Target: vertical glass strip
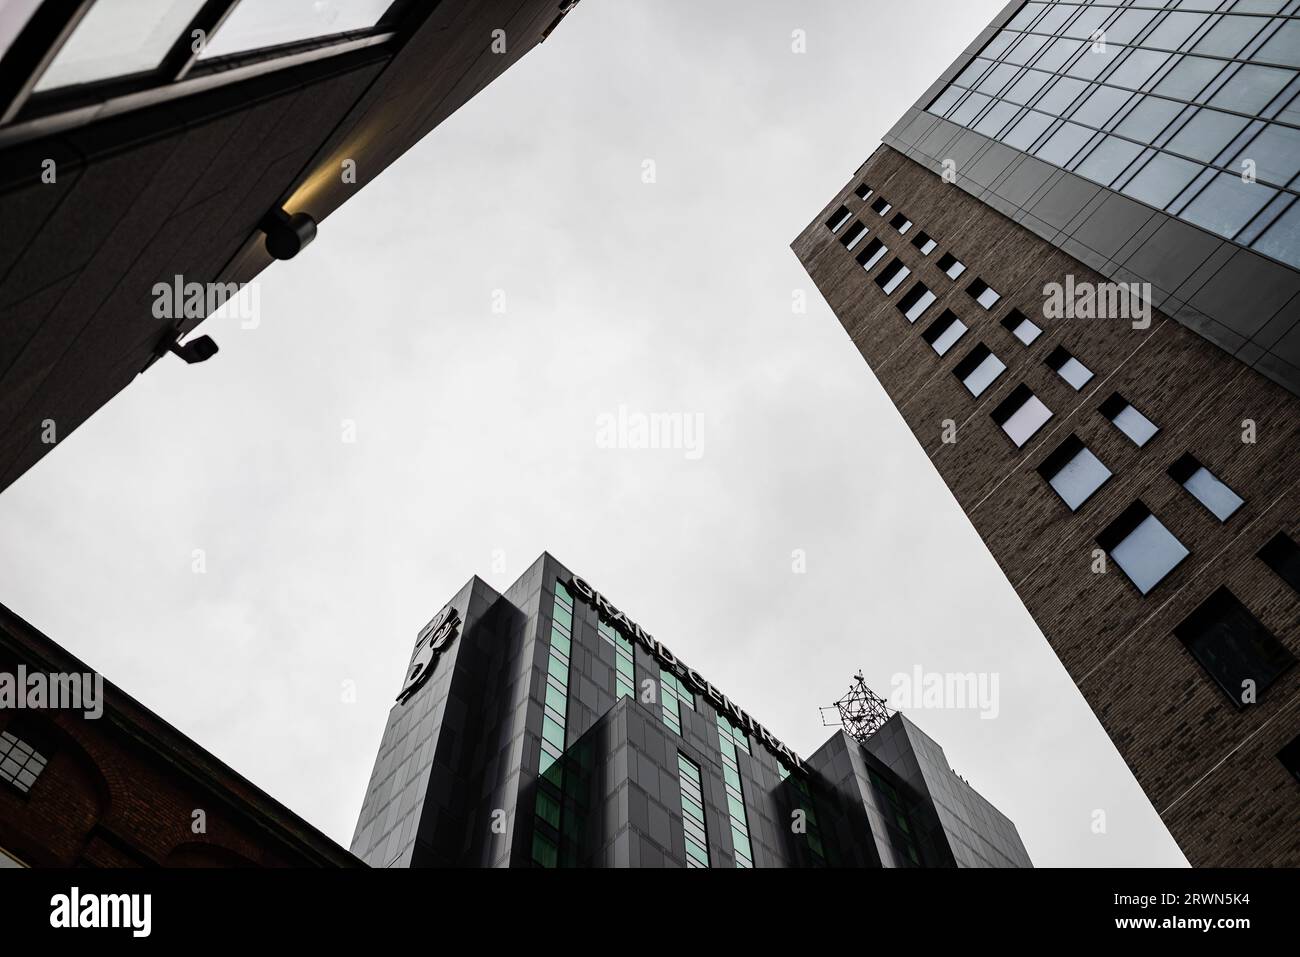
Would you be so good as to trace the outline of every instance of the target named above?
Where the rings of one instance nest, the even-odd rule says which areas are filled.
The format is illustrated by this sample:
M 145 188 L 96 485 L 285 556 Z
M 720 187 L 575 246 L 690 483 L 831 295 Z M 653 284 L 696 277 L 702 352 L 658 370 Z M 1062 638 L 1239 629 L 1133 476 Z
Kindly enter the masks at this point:
M 568 690 L 574 607 L 572 596 L 561 582 L 556 581 L 543 701 L 542 734 L 538 766 L 539 772 L 534 812 L 532 855 L 534 863 L 543 867 L 558 867 L 562 800 L 562 766 L 556 763 L 564 751 L 567 720 Z
M 729 820 L 738 868 L 753 868 L 753 854 L 750 839 L 742 783 L 738 768 L 737 747 L 738 740 L 744 744 L 744 748 L 748 753 L 748 740 L 743 734 L 733 727 L 729 719 L 719 712 L 717 718 L 720 746 L 724 767 L 724 781 L 727 798 Z
M 701 775 L 697 765 L 679 752 L 678 761 L 687 866 L 691 868 L 709 868 L 707 831 L 705 825 Z

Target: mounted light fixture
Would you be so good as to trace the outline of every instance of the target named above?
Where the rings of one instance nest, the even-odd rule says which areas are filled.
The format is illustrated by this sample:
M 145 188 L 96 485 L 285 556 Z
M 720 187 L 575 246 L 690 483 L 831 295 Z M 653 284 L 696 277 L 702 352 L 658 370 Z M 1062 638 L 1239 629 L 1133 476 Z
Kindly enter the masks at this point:
M 202 335 L 182 344 L 179 338 L 166 337 L 155 352 L 160 356 L 168 352 L 173 353 L 188 364 L 195 364 L 203 362 L 209 359 L 220 351 L 217 344 L 210 336 Z
M 259 229 L 264 232 L 267 251 L 277 260 L 290 260 L 315 239 L 317 232 L 317 223 L 310 215 L 301 212 L 291 215 L 278 208 L 269 212 L 259 225 Z

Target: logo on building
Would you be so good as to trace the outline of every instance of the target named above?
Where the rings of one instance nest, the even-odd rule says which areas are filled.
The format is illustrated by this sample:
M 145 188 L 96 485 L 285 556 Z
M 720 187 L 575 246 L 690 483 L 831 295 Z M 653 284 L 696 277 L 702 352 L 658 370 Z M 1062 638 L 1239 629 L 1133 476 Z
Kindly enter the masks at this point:
M 806 773 L 802 759 L 692 668 L 682 662 L 667 648 L 620 611 L 583 579 L 573 575 L 569 586 L 585 602 L 597 610 L 599 616 L 621 632 L 629 641 L 638 642 L 652 654 L 668 669 L 709 700 L 716 710 L 738 728 L 752 735 L 791 770 Z
M 439 658 L 456 638 L 461 621 L 455 608 L 449 605 L 424 627 L 417 641 L 417 646 L 412 658 L 404 685 L 396 700 L 403 704 L 421 688 L 435 668 Z

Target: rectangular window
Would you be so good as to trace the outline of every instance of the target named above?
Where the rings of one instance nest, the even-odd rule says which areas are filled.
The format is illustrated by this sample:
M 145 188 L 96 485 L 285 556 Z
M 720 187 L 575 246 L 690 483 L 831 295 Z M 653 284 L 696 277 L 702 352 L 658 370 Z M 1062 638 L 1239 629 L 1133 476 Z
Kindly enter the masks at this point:
M 878 239 L 872 239 L 856 258 L 858 263 L 867 271 L 871 270 L 888 252 L 888 248 Z
M 1168 474 L 1222 522 L 1226 521 L 1244 504 L 1244 500 L 1188 453 L 1184 455 L 1169 467 Z
M 991 413 L 993 420 L 1013 442 L 1017 447 L 1022 447 L 1052 418 L 1052 411 L 1032 393 L 1028 386 L 1022 383 L 1013 390 Z
M 1096 539 L 1097 543 L 1120 567 L 1141 594 L 1146 595 L 1191 553 L 1139 500 L 1132 505 L 1106 528 Z
M 737 740 L 744 742 L 744 748 L 748 753 L 748 744 L 743 732 L 733 726 L 727 717 L 719 713 L 716 718 L 724 769 L 724 784 L 726 789 L 731 833 L 738 868 L 753 868 L 753 855 L 749 835 L 748 824 L 742 784 L 738 769 Z
M 936 321 L 931 324 L 922 334 L 922 339 L 930 345 L 938 355 L 943 356 L 966 332 L 967 328 L 956 315 L 949 310 L 945 310 Z
M 547 665 L 546 687 L 544 697 L 541 751 L 539 758 L 539 773 L 546 773 L 564 752 L 569 670 L 569 656 L 573 610 L 573 599 L 565 585 L 556 581 Z
M 832 233 L 837 233 L 849 220 L 852 216 L 851 211 L 845 206 L 841 205 L 825 223 L 826 227 L 832 231 Z
M 1039 466 L 1038 472 L 1073 512 L 1086 502 L 1113 474 L 1084 444 L 1076 435 L 1071 435 Z
M 896 258 L 882 271 L 875 281 L 879 287 L 888 295 L 892 294 L 910 274 L 910 269 Z
M 663 719 L 666 726 L 676 734 L 681 736 L 681 707 L 684 706 L 693 711 L 696 707 L 694 695 L 673 673 L 665 669 L 660 670 L 660 685 Z
M 332 0 L 328 4 L 315 0 L 242 0 L 207 44 L 199 59 L 204 59 L 374 27 L 392 4 L 392 0 Z
M 917 282 L 899 302 L 896 307 L 905 315 L 909 322 L 914 322 L 936 301 L 936 295 L 921 282 Z
M 892 209 L 892 204 L 888 203 L 883 197 L 878 197 L 871 205 L 871 209 L 879 215 L 883 217 Z
M 938 261 L 937 265 L 948 277 L 955 280 L 966 270 L 965 265 L 950 253 L 945 253 Z
M 1001 325 L 1026 346 L 1031 345 L 1041 333 L 1041 329 L 1018 310 L 1013 308 L 1002 321 Z
M 77 84 L 96 82 L 154 70 L 158 68 L 203 4 L 203 0 L 98 0 L 81 19 L 35 86 L 36 93 Z M 10 11 L 6 10 L 0 21 L 9 19 Z
M 1046 358 L 1045 363 L 1075 390 L 1079 390 L 1093 377 L 1093 373 L 1062 346 L 1057 346 Z
M 854 249 L 858 244 L 869 232 L 868 228 L 860 222 L 856 222 L 846 230 L 840 240 L 843 245 L 850 251 Z
M 21 792 L 28 793 L 46 766 L 47 758 L 30 743 L 5 730 L 0 736 L 0 780 L 4 780 Z
M 967 288 L 967 293 L 979 303 L 985 310 L 991 310 L 1001 298 L 1000 294 L 987 285 L 982 279 L 977 278 Z
M 912 222 L 903 213 L 899 213 L 893 217 L 890 223 L 891 227 L 895 229 L 900 234 L 906 234 L 912 227 Z
M 859 199 L 864 200 L 868 199 L 873 193 L 873 189 L 864 183 L 859 185 L 854 191 L 854 193 Z
M 1300 546 L 1284 532 L 1279 532 L 1259 550 L 1258 556 L 1267 566 L 1295 590 L 1300 593 Z
M 1297 658 L 1225 587 L 1220 587 L 1175 629 L 1174 633 L 1235 706 L 1240 710 L 1257 700 L 1279 677 L 1295 664 Z
M 937 246 L 937 242 L 930 237 L 925 232 L 921 231 L 916 235 L 912 241 L 913 244 L 922 254 L 927 256 L 931 254 Z
M 1007 366 L 981 342 L 954 368 L 954 374 L 959 378 L 974 397 L 978 397 L 999 377 Z
M 692 761 L 678 752 L 678 763 L 687 867 L 692 868 L 706 868 L 710 867 L 701 778 L 699 767 Z
M 805 839 L 817 865 L 825 865 L 825 850 L 820 835 L 819 825 L 814 802 L 809 788 L 805 780 L 800 776 L 789 777 L 782 765 L 783 780 L 789 780 L 798 794 L 797 807 L 804 812 Z
M 1300 784 L 1300 736 L 1299 734 L 1278 752 L 1277 757 L 1291 776 Z
M 1099 411 L 1138 446 L 1142 447 L 1159 431 L 1158 427 L 1132 406 L 1118 393 L 1114 393 L 1099 407 Z

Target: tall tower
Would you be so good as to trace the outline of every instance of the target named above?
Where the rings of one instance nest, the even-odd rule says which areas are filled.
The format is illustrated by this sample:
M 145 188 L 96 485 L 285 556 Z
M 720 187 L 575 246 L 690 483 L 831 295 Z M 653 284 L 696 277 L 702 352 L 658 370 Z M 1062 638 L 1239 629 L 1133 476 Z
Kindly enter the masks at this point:
M 1081 690 L 1186 855 L 1196 865 L 1300 865 L 1300 804 L 1296 792 L 1300 723 L 1300 491 L 1300 147 L 1300 2 L 1076 3 L 1018 1 L 1008 5 L 885 136 L 883 144 L 794 242 L 793 249 Z
M 1031 867 L 1031 863 L 1013 823 L 951 770 L 940 746 L 899 714 L 862 742 L 839 730 L 807 759 L 798 755 L 681 656 L 688 648 L 670 649 L 583 580 L 545 553 L 504 593 L 474 578 L 421 629 L 387 721 L 352 843 L 353 852 L 372 866 L 653 867 Z

